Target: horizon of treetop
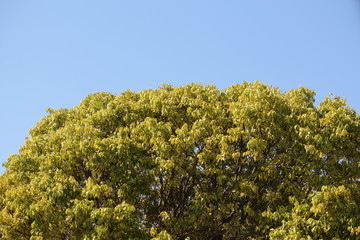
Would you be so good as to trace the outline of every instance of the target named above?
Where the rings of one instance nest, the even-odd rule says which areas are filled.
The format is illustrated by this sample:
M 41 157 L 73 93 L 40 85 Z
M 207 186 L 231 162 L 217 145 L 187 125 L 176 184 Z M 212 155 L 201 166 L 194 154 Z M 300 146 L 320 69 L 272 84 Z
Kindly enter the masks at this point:
M 156 239 L 160 240 L 213 239 L 360 239 L 360 116 L 339 97 L 327 97 L 315 107 L 314 91 L 303 87 L 283 92 L 279 89 L 256 81 L 233 85 L 221 91 L 213 85 L 190 84 L 177 87 L 165 84 L 158 88 L 138 92 L 124 91 L 118 95 L 102 92 L 89 95 L 78 106 L 68 109 L 48 110 L 48 115 L 44 117 L 29 131 L 30 135 L 17 154 L 11 155 L 5 165 L 5 173 L 0 175 L 0 239 L 100 239 Z

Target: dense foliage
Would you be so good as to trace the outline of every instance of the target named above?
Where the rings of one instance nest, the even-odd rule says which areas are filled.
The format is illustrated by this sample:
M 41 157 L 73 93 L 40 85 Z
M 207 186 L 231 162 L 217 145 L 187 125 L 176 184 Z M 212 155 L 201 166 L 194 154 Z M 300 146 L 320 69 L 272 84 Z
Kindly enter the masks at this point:
M 214 239 L 360 239 L 360 233 L 360 117 L 338 97 L 327 98 L 318 106 L 314 106 L 314 92 L 304 87 L 286 92 L 258 82 L 245 83 L 228 87 L 222 91 L 213 86 L 193 84 L 177 87 L 164 85 L 158 89 L 139 92 L 126 91 L 118 95 L 107 93 L 93 94 L 84 99 L 80 105 L 72 109 L 51 110 L 30 132 L 30 136 L 17 154 L 11 156 L 6 164 L 6 172 L 0 176 L 0 239 L 163 239 Z

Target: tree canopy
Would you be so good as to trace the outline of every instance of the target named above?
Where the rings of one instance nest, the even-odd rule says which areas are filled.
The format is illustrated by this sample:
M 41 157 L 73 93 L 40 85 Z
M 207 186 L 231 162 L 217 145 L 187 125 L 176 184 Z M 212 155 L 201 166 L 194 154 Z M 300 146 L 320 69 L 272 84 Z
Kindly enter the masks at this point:
M 347 106 L 345 100 L 335 97 L 327 97 L 318 106 L 314 105 L 314 91 L 303 87 L 285 92 L 259 82 L 249 83 L 245 82 L 220 90 L 215 87 L 192 84 L 176 87 L 170 85 L 139 92 L 126 91 L 116 95 L 104 92 L 89 95 L 76 108 L 52 110 L 30 131 L 30 135 L 17 154 L 12 155 L 5 164 L 6 170 L 0 177 L 0 239 L 93 239 L 156 239 L 160 240 L 243 239 L 360 239 L 360 118 L 354 110 Z

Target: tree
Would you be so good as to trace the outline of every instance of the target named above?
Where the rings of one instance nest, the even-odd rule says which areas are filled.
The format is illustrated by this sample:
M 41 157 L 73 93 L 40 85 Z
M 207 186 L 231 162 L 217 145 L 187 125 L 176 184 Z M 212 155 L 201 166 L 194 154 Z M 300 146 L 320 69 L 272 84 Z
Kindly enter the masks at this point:
M 49 114 L 30 130 L 30 136 L 17 154 L 11 156 L 5 164 L 6 171 L 0 178 L 0 239 L 214 239 L 320 239 L 358 239 L 360 234 L 359 201 L 360 117 L 339 97 L 327 98 L 318 106 L 314 106 L 314 91 L 303 88 L 282 92 L 278 89 L 258 82 L 244 83 L 229 87 L 223 91 L 213 86 L 194 84 L 177 87 L 165 85 L 157 89 L 138 92 L 125 91 L 118 95 L 103 92 L 90 95 L 78 106 L 72 109 L 48 110 Z

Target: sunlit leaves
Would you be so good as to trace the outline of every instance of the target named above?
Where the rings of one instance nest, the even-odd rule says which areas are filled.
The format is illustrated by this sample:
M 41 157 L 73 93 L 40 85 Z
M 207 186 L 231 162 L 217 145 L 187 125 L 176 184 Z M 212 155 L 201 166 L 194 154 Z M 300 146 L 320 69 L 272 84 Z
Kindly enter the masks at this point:
M 299 203 L 298 200 L 293 199 L 293 207 L 291 212 L 284 214 L 284 220 L 281 226 L 271 231 L 270 235 L 271 239 L 354 239 L 358 239 L 360 236 L 360 215 L 359 189 L 350 189 L 343 186 L 336 187 L 330 186 L 323 186 L 321 191 L 310 194 L 306 200 L 302 203 Z

